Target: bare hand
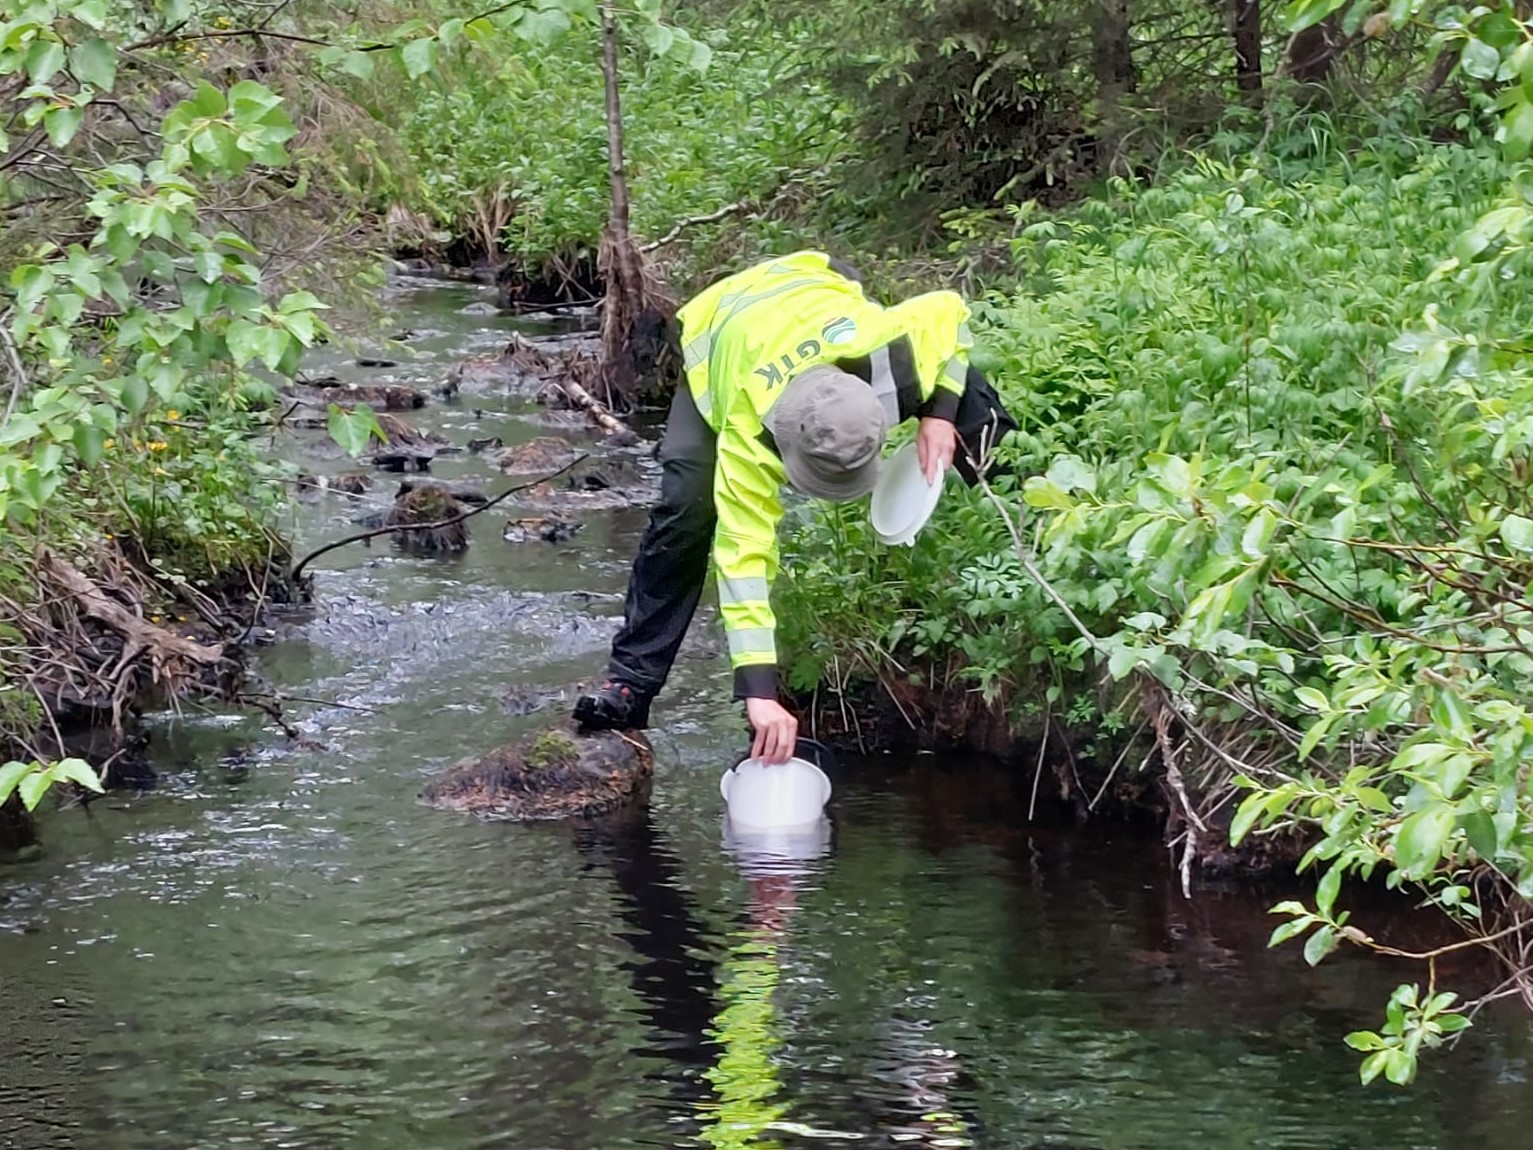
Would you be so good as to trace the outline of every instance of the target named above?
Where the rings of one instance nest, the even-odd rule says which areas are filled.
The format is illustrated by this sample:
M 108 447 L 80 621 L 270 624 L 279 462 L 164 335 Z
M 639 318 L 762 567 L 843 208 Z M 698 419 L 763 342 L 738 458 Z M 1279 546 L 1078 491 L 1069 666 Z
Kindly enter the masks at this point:
M 939 475 L 951 465 L 958 446 L 958 437 L 954 423 L 934 416 L 921 419 L 916 440 L 919 464 L 929 484 L 935 483 Z
M 784 763 L 792 756 L 796 746 L 798 723 L 797 719 L 773 698 L 747 698 L 746 711 L 754 733 L 751 757 L 772 765 Z

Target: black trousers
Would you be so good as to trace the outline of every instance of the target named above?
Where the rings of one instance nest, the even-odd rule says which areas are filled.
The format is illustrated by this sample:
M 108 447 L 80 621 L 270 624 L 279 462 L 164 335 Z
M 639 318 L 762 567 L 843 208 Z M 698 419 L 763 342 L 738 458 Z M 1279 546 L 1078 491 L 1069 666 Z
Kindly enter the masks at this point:
M 703 419 L 684 382 L 676 390 L 658 454 L 663 468 L 659 501 L 651 515 L 635 559 L 625 601 L 624 622 L 613 643 L 608 675 L 631 686 L 639 694 L 651 698 L 663 688 L 699 602 L 706 580 L 716 519 L 713 486 L 716 452 L 716 436 Z M 978 481 L 970 456 L 983 462 L 1003 437 L 1018 427 L 983 374 L 971 367 L 955 421 L 961 444 L 953 465 L 970 487 Z

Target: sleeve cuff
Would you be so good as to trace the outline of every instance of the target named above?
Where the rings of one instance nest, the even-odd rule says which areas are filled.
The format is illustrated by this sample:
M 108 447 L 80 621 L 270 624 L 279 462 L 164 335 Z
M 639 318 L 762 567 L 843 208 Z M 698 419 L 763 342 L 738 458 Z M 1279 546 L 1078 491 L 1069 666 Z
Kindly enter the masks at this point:
M 926 417 L 932 417 L 954 422 L 959 408 L 960 396 L 944 387 L 936 387 L 922 414 Z
M 777 698 L 778 692 L 777 687 L 778 669 L 775 664 L 751 664 L 736 667 L 734 671 L 734 698 L 738 700 L 750 698 Z

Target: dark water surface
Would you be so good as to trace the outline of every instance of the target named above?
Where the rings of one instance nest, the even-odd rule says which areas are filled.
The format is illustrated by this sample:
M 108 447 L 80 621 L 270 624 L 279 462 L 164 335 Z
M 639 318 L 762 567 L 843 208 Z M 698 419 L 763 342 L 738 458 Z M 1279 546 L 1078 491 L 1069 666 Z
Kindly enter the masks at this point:
M 1533 1146 L 1529 1029 L 1517 1016 L 1483 1020 L 1455 1056 L 1430 1060 L 1414 1090 L 1360 1089 L 1343 1033 L 1376 1022 L 1401 969 L 1345 955 L 1311 972 L 1293 949 L 1264 950 L 1272 892 L 1219 888 L 1184 902 L 1155 843 L 1100 823 L 1081 833 L 1025 825 L 1027 779 L 955 757 L 841 763 L 830 832 L 820 855 L 768 874 L 725 838 L 717 778 L 745 746 L 724 663 L 701 628 L 657 714 L 657 776 L 649 806 L 582 827 L 492 825 L 425 809 L 412 800 L 425 777 L 545 721 L 503 703 L 515 689 L 565 684 L 600 670 L 643 511 L 595 513 L 571 543 L 513 545 L 500 539 L 498 509 L 476 519 L 470 554 L 446 562 L 354 547 L 321 560 L 316 617 L 261 653 L 261 670 L 290 693 L 349 706 L 292 706 L 324 751 L 295 751 L 251 718 L 201 713 L 164 719 L 155 735 L 162 787 L 47 817 L 44 857 L 0 872 L 0 1147 L 73 1146 L 118 1150 L 224 1147 L 432 1150 L 713 1146 L 961 1146 L 1114 1150 L 1434 1150 Z M 480 290 L 436 285 L 397 291 L 398 322 L 420 331 L 418 360 L 353 376 L 434 382 L 454 358 L 504 340 L 508 321 L 459 314 Z M 546 435 L 524 404 L 489 395 L 415 414 L 454 437 Z M 342 535 L 362 507 L 329 495 L 298 522 L 305 543 Z M 438 465 L 441 476 L 484 474 L 484 464 L 467 457 Z

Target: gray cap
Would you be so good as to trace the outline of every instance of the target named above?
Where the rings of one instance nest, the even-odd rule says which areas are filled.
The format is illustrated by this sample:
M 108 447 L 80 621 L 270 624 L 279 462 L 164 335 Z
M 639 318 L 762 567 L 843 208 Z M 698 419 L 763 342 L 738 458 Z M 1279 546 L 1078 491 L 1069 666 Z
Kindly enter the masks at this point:
M 807 495 L 838 502 L 852 501 L 871 491 L 878 479 L 881 450 L 887 433 L 884 410 L 868 384 L 857 377 L 824 364 L 807 369 L 789 382 L 763 421 L 782 457 L 790 484 Z

